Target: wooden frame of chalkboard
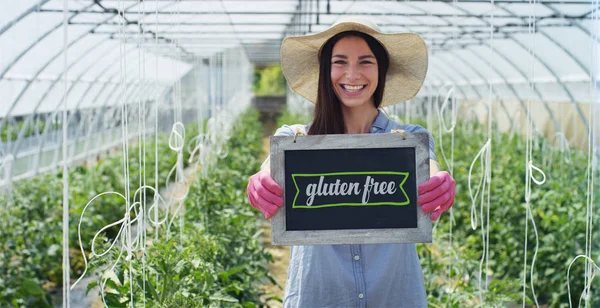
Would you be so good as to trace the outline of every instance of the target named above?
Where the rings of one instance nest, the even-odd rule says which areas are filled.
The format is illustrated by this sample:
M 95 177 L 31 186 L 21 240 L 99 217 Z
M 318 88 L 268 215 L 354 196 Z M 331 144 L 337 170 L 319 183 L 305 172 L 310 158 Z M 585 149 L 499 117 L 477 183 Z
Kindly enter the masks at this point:
M 284 204 L 271 219 L 272 227 L 272 245 L 279 245 L 374 244 L 379 243 L 415 243 L 432 241 L 431 220 L 417 204 L 417 187 L 429 179 L 429 137 L 427 133 L 403 133 L 377 134 L 300 136 L 272 136 L 270 142 L 270 165 L 271 175 L 277 184 L 284 188 Z M 367 179 L 362 191 L 376 192 L 372 185 L 367 187 L 368 182 L 380 177 L 382 183 L 395 177 L 400 183 L 398 187 L 389 186 L 391 192 L 399 194 L 401 200 L 397 202 L 388 202 L 384 200 L 365 203 L 365 193 L 360 192 L 359 182 L 350 182 L 346 185 L 340 182 L 340 178 L 357 179 L 361 176 Z M 362 193 L 362 201 L 336 201 L 339 196 L 322 197 L 317 201 L 315 195 L 324 196 L 328 193 L 323 179 L 330 176 L 329 192 L 334 192 L 332 178 L 337 182 L 335 190 L 341 192 L 343 187 L 350 194 L 354 187 L 356 200 Z M 299 183 L 311 178 L 314 184 L 304 184 L 306 194 L 299 199 Z M 382 184 L 378 191 L 383 196 L 385 189 Z M 318 195 L 315 191 L 324 192 Z M 380 197 L 373 194 L 373 198 Z

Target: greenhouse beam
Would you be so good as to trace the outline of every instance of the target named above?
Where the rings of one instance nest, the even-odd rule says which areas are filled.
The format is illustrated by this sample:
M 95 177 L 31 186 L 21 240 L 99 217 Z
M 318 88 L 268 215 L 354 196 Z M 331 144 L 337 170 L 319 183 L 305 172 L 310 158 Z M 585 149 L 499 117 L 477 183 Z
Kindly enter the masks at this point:
M 2 130 L 5 121 L 4 119 L 10 116 L 16 105 L 23 95 L 31 85 L 33 81 L 29 81 L 17 96 L 10 106 L 7 113 L 3 119 L 0 119 L 0 130 Z M 60 51 L 50 58 L 34 75 L 33 79 L 37 78 L 49 65 L 61 55 L 63 54 L 64 50 L 60 50 Z M 72 41 L 67 45 L 66 50 L 68 49 L 88 35 L 89 35 L 89 31 L 84 33 Z M 101 26 L 105 22 L 115 17 L 111 16 L 101 21 L 93 28 L 90 30 L 92 31 L 96 28 Z M 64 75 L 66 73 L 63 71 L 60 76 Z
M 31 13 L 39 11 L 40 8 L 46 3 L 50 1 L 51 0 L 41 0 L 41 1 L 26 10 L 14 19 L 12 20 L 1 28 L 0 29 L 0 35 L 4 34 L 9 29 L 20 21 Z
M 580 117 L 586 129 L 586 134 L 589 134 L 590 130 L 589 124 L 578 103 L 575 99 L 571 92 L 567 87 L 562 81 L 556 72 L 551 68 L 547 62 L 541 59 L 537 54 L 532 52 L 532 55 L 553 75 L 556 80 L 561 86 L 568 96 L 571 102 L 575 106 L 576 110 Z M 538 32 L 547 38 L 561 50 L 563 51 L 572 59 L 589 75 L 590 79 L 592 78 L 591 73 L 579 60 L 562 45 L 560 44 L 549 35 L 544 32 Z M 513 38 L 513 41 L 518 44 L 524 49 L 526 49 L 523 43 Z M 516 17 L 515 13 L 505 8 L 501 8 L 506 12 Z
M 55 86 L 61 78 L 59 77 L 55 78 L 53 82 L 50 86 L 41 97 L 28 118 L 26 119 L 17 139 L 17 141 L 13 147 L 10 151 L 15 156 L 17 151 L 18 151 L 21 139 L 25 132 L 30 122 L 42 103 L 45 99 L 48 94 L 53 90 Z M 67 66 L 67 71 L 69 70 L 87 56 L 90 52 L 98 47 L 98 45 L 93 45 L 86 50 L 74 61 Z M 86 73 L 90 66 L 85 70 L 82 71 Z M 109 40 L 105 40 L 99 43 L 100 44 Z M 92 65 L 97 62 L 93 61 Z
M 505 83 L 518 100 L 523 111 L 526 112 L 526 107 L 523 100 L 518 93 L 514 88 L 512 84 L 508 83 L 508 80 L 492 65 L 487 60 L 477 53 L 473 52 L 470 49 L 469 51 L 482 61 L 490 64 L 490 68 L 497 74 L 502 78 Z M 487 79 L 468 61 L 467 61 L 460 56 L 460 53 L 456 53 L 452 51 L 448 51 L 451 53 L 460 61 L 467 66 L 477 74 L 483 81 Z M 500 100 L 503 109 L 507 118 L 511 121 L 511 129 L 514 122 L 507 109 L 505 105 L 503 100 Z M 492 88 L 498 97 L 501 97 L 496 91 L 493 86 Z M 546 102 L 542 102 L 545 106 L 548 111 L 550 109 L 546 104 Z M 551 120 L 554 116 L 550 113 Z M 553 123 L 558 130 L 555 121 Z
M 554 125 L 556 129 L 560 132 L 559 126 L 552 112 L 546 103 L 543 99 L 541 94 L 536 87 L 533 87 L 540 100 L 543 104 L 545 108 L 549 113 Z M 499 55 L 509 63 L 527 80 L 527 77 L 509 58 L 499 51 L 494 52 Z M 517 15 L 503 7 L 497 6 L 502 10 L 506 12 L 511 17 L 518 17 Z M 490 27 L 494 26 L 487 20 L 482 18 L 476 17 L 479 20 Z M 515 38 L 509 35 L 509 39 L 515 43 L 520 44 Z M 467 13 L 467 11 L 461 8 L 455 8 L 461 11 Z M 508 80 L 501 74 L 498 76 L 502 76 L 508 85 Z M 471 53 L 475 54 L 481 58 L 479 55 L 474 52 Z M 467 50 L 467 47 L 463 47 L 464 50 Z M 480 46 L 484 46 L 483 41 Z M 560 84 L 562 85 L 564 89 L 564 85 Z M 560 82 L 559 80 L 556 81 Z
M 44 33 L 39 37 L 31 44 L 27 47 L 11 61 L 0 74 L 0 79 L 2 79 L 9 70 L 26 54 L 34 47 L 52 33 L 63 26 L 63 22 L 61 21 Z M 93 4 L 84 8 L 84 11 L 90 8 Z M 73 18 L 79 14 L 74 14 L 70 17 Z M 1 124 L 0 127 L 1 129 Z
M 181 16 L 196 16 L 209 15 L 213 16 L 230 15 L 263 15 L 267 16 L 278 15 L 282 15 L 286 16 L 295 14 L 294 12 L 280 11 L 261 12 L 259 11 L 238 11 L 234 12 L 212 11 L 182 11 L 178 12 L 158 11 L 158 15 L 167 15 L 171 16 L 175 13 Z M 459 15 L 443 13 L 417 14 L 389 12 L 364 12 L 360 13 L 352 14 L 357 16 L 386 17 L 466 17 L 485 18 L 486 14 L 471 14 Z M 581 20 L 592 19 L 586 16 L 590 13 L 580 15 L 571 15 L 555 16 L 554 14 L 546 16 L 538 16 L 537 20 L 556 19 Z M 62 13 L 64 10 L 54 9 L 43 9 L 39 12 Z M 340 16 L 345 16 L 348 14 L 344 12 L 332 12 L 327 15 Z M 516 17 L 498 15 L 500 16 L 494 16 L 495 19 L 511 19 Z M 156 15 L 156 12 L 152 11 L 140 12 L 139 15 Z M 107 12 L 94 11 L 86 12 L 87 14 L 107 14 Z M 527 16 L 519 16 L 515 18 L 526 21 L 530 18 Z M 81 13 L 81 10 L 71 9 L 73 10 L 68 10 L 69 13 Z M 138 15 L 138 12 L 126 12 L 132 15 Z M 305 13 L 299 13 L 302 15 L 309 15 Z

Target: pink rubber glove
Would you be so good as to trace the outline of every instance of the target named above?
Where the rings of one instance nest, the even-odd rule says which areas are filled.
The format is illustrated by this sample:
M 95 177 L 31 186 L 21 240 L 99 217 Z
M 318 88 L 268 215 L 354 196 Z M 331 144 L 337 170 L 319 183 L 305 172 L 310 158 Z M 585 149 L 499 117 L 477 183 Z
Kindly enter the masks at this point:
M 270 219 L 283 204 L 283 191 L 279 185 L 273 180 L 268 171 L 261 171 L 249 177 L 249 182 L 247 187 L 248 199 L 252 206 L 258 209 L 262 212 L 266 219 Z
M 447 211 L 453 205 L 455 197 L 455 182 L 448 172 L 444 171 L 438 172 L 427 181 L 418 187 L 418 192 L 420 196 L 418 197 L 417 202 L 422 208 L 423 212 L 426 214 L 432 212 L 430 217 L 432 221 L 437 220 L 441 214 Z

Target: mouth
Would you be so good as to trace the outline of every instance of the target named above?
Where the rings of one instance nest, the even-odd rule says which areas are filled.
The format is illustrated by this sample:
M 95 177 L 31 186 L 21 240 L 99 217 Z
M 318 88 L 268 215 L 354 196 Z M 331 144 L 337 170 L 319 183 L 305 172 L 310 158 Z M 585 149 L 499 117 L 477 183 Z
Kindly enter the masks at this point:
M 366 88 L 366 85 L 355 85 L 341 84 L 340 86 L 345 92 L 355 94 Z

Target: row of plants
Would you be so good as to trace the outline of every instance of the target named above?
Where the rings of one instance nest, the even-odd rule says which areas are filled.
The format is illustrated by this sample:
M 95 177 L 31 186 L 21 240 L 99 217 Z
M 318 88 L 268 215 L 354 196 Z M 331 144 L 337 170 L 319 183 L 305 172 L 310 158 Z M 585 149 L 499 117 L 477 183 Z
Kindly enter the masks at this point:
M 287 86 L 285 79 L 283 75 L 282 70 L 280 65 L 271 65 L 255 70 L 254 72 L 253 91 L 256 96 L 284 96 L 286 92 Z
M 4 125 L 0 133 L 0 142 L 15 141 L 23 128 L 25 122 L 21 120 L 16 122 L 16 125 Z M 37 134 L 41 134 L 44 130 L 46 122 L 38 119 L 28 125 L 24 133 L 24 138 Z M 55 130 L 60 128 L 60 124 L 56 123 L 53 123 L 50 129 Z
M 49 307 L 53 304 L 51 295 L 62 283 L 62 213 L 63 193 L 62 174 L 61 170 L 41 175 L 34 178 L 13 183 L 12 190 L 7 194 L 0 194 L 0 217 L 4 227 L 0 229 L 0 301 L 0 306 L 29 307 Z M 69 233 L 71 277 L 78 277 L 84 271 L 84 263 L 78 242 L 78 226 L 81 214 L 85 205 L 98 194 L 112 191 L 124 194 L 125 180 L 122 153 L 116 151 L 96 164 L 78 166 L 69 169 Z M 131 196 L 140 185 L 140 174 L 144 175 L 147 185 L 155 187 L 155 169 L 158 173 L 158 187 L 165 187 L 169 172 L 177 162 L 177 153 L 168 147 L 169 135 L 160 135 L 158 139 L 158 169 L 155 168 L 155 139 L 150 137 L 143 149 L 140 144 L 129 146 L 128 160 Z M 115 195 L 106 195 L 89 206 L 81 223 L 81 236 L 87 256 L 90 250 L 88 243 L 101 228 L 123 218 L 125 211 L 125 205 L 122 199 Z M 118 225 L 104 231 L 105 238 L 114 239 L 118 232 Z M 193 125 L 189 125 L 186 139 L 190 139 L 197 130 Z M 140 165 L 140 154 L 143 150 L 146 162 L 145 169 Z M 184 153 L 184 161 L 186 165 L 189 154 Z M 152 199 L 153 195 L 149 191 L 147 199 Z
M 490 189 L 489 267 L 480 271 L 481 261 L 484 250 L 480 211 L 481 193 L 475 203 L 477 214 L 475 231 L 471 225 L 471 198 L 469 194 L 469 170 L 474 159 L 488 138 L 487 126 L 479 123 L 458 121 L 454 135 L 454 176 L 457 192 L 451 218 L 449 213 L 444 214 L 434 228 L 434 243 L 417 245 L 426 284 L 429 306 L 434 307 L 465 307 L 469 306 L 502 307 L 512 304 L 521 305 L 522 295 L 526 209 L 524 192 L 525 177 L 526 137 L 516 134 L 494 131 L 492 138 L 492 178 Z M 548 307 L 569 307 L 566 272 L 570 263 L 577 255 L 585 254 L 587 180 L 588 154 L 576 149 L 567 151 L 552 146 L 549 139 L 536 135 L 532 150 L 532 161 L 545 172 L 547 181 L 542 185 L 532 185 L 530 204 L 537 229 L 539 244 L 533 272 L 533 284 L 538 304 Z M 570 274 L 570 286 L 573 305 L 577 307 L 584 287 L 584 271 L 585 263 L 582 258 L 572 266 Z M 529 274 L 536 244 L 532 223 L 528 224 L 526 304 L 534 305 Z M 436 155 L 443 170 L 450 170 L 443 157 L 438 126 L 429 128 L 436 141 Z M 307 115 L 286 112 L 277 125 L 307 123 Z M 482 170 L 481 164 L 476 163 L 472 172 L 471 189 L 476 190 Z M 443 134 L 442 146 L 446 156 L 450 158 L 451 149 L 450 134 Z M 599 295 L 593 295 L 590 303 L 600 303 Z M 425 125 L 426 119 L 413 119 L 415 124 Z M 598 211 L 593 214 L 593 222 L 598 221 Z M 600 191 L 596 177 L 594 191 Z M 598 235 L 598 227 L 592 236 L 595 240 Z M 390 116 L 400 123 L 400 117 Z M 593 287 L 599 287 L 598 281 L 594 281 Z M 596 244 L 593 255 L 599 252 Z
M 260 215 L 248 203 L 245 197 L 245 189 L 248 177 L 259 169 L 261 149 L 261 127 L 256 110 L 249 110 L 241 115 L 233 127 L 227 142 L 228 154 L 220 157 L 215 165 L 210 168 L 207 176 L 200 176 L 192 182 L 185 204 L 184 224 L 174 224 L 168 231 L 164 225 L 157 229 L 147 229 L 147 248 L 145 252 L 138 251 L 130 263 L 122 259 L 112 271 L 111 266 L 119 257 L 120 251 L 112 250 L 107 256 L 92 259 L 93 269 L 104 274 L 89 286 L 90 291 L 97 287 L 109 307 L 126 307 L 138 305 L 153 307 L 218 307 L 222 306 L 245 307 L 263 306 L 268 297 L 259 287 L 267 282 L 274 282 L 267 269 L 267 263 L 272 261 L 272 257 L 260 244 Z M 155 232 L 159 233 L 157 241 Z
M 521 303 L 524 262 L 526 214 L 525 186 L 527 138 L 518 134 L 494 132 L 492 139 L 492 180 L 490 184 L 489 269 L 481 273 L 483 288 L 479 287 L 480 262 L 484 249 L 480 220 L 475 231 L 471 226 L 471 200 L 469 195 L 468 180 L 471 163 L 488 138 L 487 127 L 478 123 L 459 123 L 455 132 L 454 171 L 453 176 L 457 184 L 457 193 L 453 213 L 452 240 L 453 244 L 449 245 L 450 227 L 450 218 L 447 214 L 436 228 L 436 244 L 421 246 L 419 250 L 423 267 L 429 282 L 429 301 L 444 307 L 460 307 L 483 302 L 486 306 L 496 305 L 501 306 L 508 302 Z M 553 146 L 550 139 L 536 134 L 532 143 L 532 162 L 543 170 L 547 180 L 541 185 L 532 184 L 530 202 L 530 207 L 537 229 L 539 243 L 533 271 L 533 285 L 538 304 L 550 307 L 569 307 L 569 298 L 566 275 L 569 264 L 577 255 L 585 254 L 586 240 L 586 205 L 588 194 L 588 154 L 577 149 L 566 151 Z M 585 263 L 582 259 L 573 265 L 570 271 L 571 300 L 574 306 L 578 306 L 584 286 L 584 271 Z M 536 246 L 536 238 L 532 223 L 528 221 L 526 302 L 529 306 L 535 304 L 532 293 L 530 272 Z M 476 189 L 482 169 L 476 163 L 472 180 L 472 189 Z M 441 149 L 437 146 L 436 151 L 444 170 L 449 168 L 441 158 Z M 449 153 L 449 135 L 444 135 L 445 151 Z M 590 298 L 592 304 L 600 302 L 596 295 Z M 597 178 L 592 191 L 599 191 Z M 597 238 L 599 228 L 595 228 L 592 238 Z M 596 210 L 592 217 L 594 222 L 599 218 Z M 475 204 L 478 214 L 480 209 L 478 200 Z M 596 245 L 593 256 L 599 252 Z M 489 286 L 485 288 L 486 274 Z M 536 178 L 540 179 L 542 175 L 535 173 Z

